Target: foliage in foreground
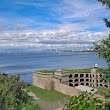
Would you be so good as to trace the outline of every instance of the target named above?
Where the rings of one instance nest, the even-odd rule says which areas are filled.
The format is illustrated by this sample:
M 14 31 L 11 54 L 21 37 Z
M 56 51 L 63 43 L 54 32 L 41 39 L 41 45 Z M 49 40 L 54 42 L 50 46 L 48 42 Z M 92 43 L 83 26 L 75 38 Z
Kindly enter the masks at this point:
M 66 106 L 62 109 L 65 110 L 110 110 L 110 104 L 109 100 L 106 104 L 100 100 L 98 100 L 98 99 L 93 97 L 93 94 L 85 92 L 85 93 L 80 94 L 80 96 L 75 96 L 71 97 L 69 103 L 65 105 Z
M 13 75 L 8 76 L 7 74 L 0 74 L 0 110 L 36 110 L 38 109 L 38 105 L 34 103 L 33 102 L 31 98 L 31 97 L 28 96 L 27 93 L 22 90 L 22 89 L 25 85 L 24 83 L 19 81 L 19 76 Z

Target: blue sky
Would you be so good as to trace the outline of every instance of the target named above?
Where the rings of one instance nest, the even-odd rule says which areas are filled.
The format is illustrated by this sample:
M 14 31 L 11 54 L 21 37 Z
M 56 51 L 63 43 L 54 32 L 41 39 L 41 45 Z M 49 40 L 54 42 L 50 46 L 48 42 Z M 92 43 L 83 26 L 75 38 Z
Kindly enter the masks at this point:
M 97 41 L 101 38 L 105 36 L 107 34 L 105 34 L 108 30 L 105 25 L 103 20 L 104 16 L 106 18 L 110 18 L 110 11 L 105 8 L 107 7 L 104 6 L 96 0 L 1 0 L 0 3 L 0 35 L 1 43 L 0 48 L 2 48 L 8 46 L 13 46 L 17 47 L 21 46 L 21 48 L 24 44 L 26 47 L 30 46 L 37 47 L 35 44 L 39 43 L 39 46 L 44 47 L 44 46 L 51 47 L 51 46 L 57 48 L 62 46 L 67 47 L 62 44 L 72 44 L 70 41 L 73 39 L 73 45 L 75 45 L 75 41 L 77 45 L 78 36 L 79 34 L 89 36 L 88 41 L 89 42 L 93 41 Z M 26 33 L 30 33 L 28 32 L 32 33 L 28 35 L 29 36 L 23 41 L 22 41 L 21 37 L 21 33 L 27 35 Z M 28 38 L 32 36 L 33 33 L 36 37 L 32 37 L 37 41 L 34 45 Z M 100 33 L 99 38 L 95 39 L 93 35 L 95 35 Z M 11 43 L 8 45 L 3 44 L 7 42 L 4 41 L 13 41 L 13 43 L 9 42 Z M 16 33 L 16 39 L 14 36 L 14 39 L 12 33 Z M 52 45 L 52 41 L 51 36 L 54 40 L 54 42 Z M 59 41 L 55 41 L 59 38 L 56 37 L 60 37 Z M 39 37 L 39 31 L 41 35 L 43 36 Z M 20 42 L 24 42 L 25 43 L 21 45 Z M 24 37 L 26 37 L 22 35 L 22 39 Z M 72 39 L 69 39 L 70 35 Z M 8 38 L 4 40 L 4 37 Z M 66 40 L 65 36 L 68 37 Z M 75 46 L 71 46 L 71 48 L 73 47 Z M 8 33 L 9 35 L 5 34 Z M 88 39 L 83 39 L 86 40 Z M 83 41 L 82 39 L 81 42 Z

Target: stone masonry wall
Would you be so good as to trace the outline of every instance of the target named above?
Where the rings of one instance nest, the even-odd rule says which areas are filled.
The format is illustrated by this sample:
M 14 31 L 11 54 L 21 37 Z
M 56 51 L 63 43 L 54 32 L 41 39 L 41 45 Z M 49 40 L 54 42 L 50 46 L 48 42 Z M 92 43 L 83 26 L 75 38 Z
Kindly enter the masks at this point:
M 55 90 L 64 94 L 71 95 L 69 96 L 79 95 L 79 91 L 75 88 L 64 84 L 59 81 L 58 79 L 52 78 L 52 75 L 40 74 L 33 73 L 33 85 L 44 89 L 51 90 Z
M 75 88 L 61 83 L 56 79 L 53 79 L 55 85 L 54 86 L 54 90 L 55 90 L 62 93 L 72 96 L 78 96 L 79 95 L 79 91 Z
M 50 74 L 39 74 L 33 73 L 33 85 L 41 88 L 49 90 L 53 90 L 54 89 L 54 85 L 52 84 L 54 84 L 52 79 L 52 75 Z

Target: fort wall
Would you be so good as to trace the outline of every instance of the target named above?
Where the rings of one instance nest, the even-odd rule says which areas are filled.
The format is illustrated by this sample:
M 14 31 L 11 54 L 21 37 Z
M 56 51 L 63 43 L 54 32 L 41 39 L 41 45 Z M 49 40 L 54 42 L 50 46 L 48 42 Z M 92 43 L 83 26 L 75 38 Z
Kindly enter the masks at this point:
M 73 87 L 60 83 L 57 79 L 53 79 L 54 83 L 54 90 L 55 90 L 64 94 L 66 94 L 72 96 L 78 96 L 79 95 L 79 91 L 74 87 Z
M 96 72 L 96 68 L 93 68 L 91 71 L 91 73 L 69 73 L 61 70 L 57 70 L 54 74 L 50 73 L 45 73 L 39 72 L 33 73 L 33 85 L 44 89 L 51 90 L 55 90 L 62 93 L 73 96 L 75 95 L 77 96 L 82 91 L 77 90 L 75 87 L 75 86 L 82 85 L 94 87 L 103 87 L 110 88 L 110 83 L 108 82 L 101 81 L 101 75 L 104 75 L 100 73 L 98 73 Z
M 49 73 L 48 75 L 48 73 L 44 74 L 43 74 L 39 72 L 36 74 L 37 73 L 33 73 L 33 85 L 34 85 L 43 89 L 52 90 L 54 89 L 54 85 L 52 84 L 54 84 L 52 78 L 52 74 Z
M 39 87 L 43 89 L 52 90 L 54 90 L 65 94 L 73 96 L 74 95 L 79 95 L 79 91 L 75 88 L 64 84 L 60 82 L 60 80 L 53 77 L 53 75 L 49 74 L 45 73 L 47 74 L 43 74 L 39 72 L 37 73 L 33 73 L 33 85 Z

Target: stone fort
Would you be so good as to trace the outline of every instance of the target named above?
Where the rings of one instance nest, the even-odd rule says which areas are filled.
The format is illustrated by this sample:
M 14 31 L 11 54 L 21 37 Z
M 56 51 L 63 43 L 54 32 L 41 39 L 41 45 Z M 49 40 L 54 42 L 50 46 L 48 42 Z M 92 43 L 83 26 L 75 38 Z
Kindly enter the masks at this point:
M 55 90 L 62 93 L 73 96 L 74 95 L 80 95 L 78 94 L 82 91 L 80 91 L 74 87 L 81 85 L 93 87 L 103 87 L 110 88 L 110 83 L 108 82 L 103 81 L 102 82 L 101 77 L 103 74 L 99 73 L 97 73 L 97 68 L 93 68 L 90 73 L 72 73 L 65 71 L 61 70 L 57 70 L 53 73 L 46 73 L 40 72 L 38 71 L 33 73 L 33 85 L 44 89 L 51 90 Z

